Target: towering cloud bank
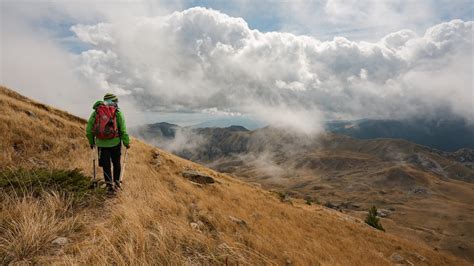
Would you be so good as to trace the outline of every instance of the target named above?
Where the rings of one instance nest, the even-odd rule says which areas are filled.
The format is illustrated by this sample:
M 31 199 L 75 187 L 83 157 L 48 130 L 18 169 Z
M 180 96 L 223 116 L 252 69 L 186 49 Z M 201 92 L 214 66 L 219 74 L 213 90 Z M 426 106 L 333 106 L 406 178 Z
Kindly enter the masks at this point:
M 217 11 L 203 8 L 192 8 L 181 12 L 175 12 L 167 16 L 134 18 L 119 22 L 90 25 L 75 25 L 71 29 L 81 41 L 89 44 L 93 49 L 83 52 L 80 57 L 79 72 L 97 86 L 121 94 L 139 101 L 143 109 L 169 111 L 189 111 L 216 110 L 239 113 L 256 113 L 265 121 L 286 126 L 293 126 L 308 131 L 317 130 L 321 119 L 360 117 L 400 117 L 446 113 L 456 114 L 474 122 L 473 69 L 473 22 L 457 20 L 439 24 L 430 28 L 421 36 L 410 30 L 402 30 L 388 35 L 376 42 L 354 42 L 342 37 L 335 38 L 331 41 L 320 41 L 316 38 L 279 32 L 262 32 L 250 29 L 244 19 L 231 17 Z

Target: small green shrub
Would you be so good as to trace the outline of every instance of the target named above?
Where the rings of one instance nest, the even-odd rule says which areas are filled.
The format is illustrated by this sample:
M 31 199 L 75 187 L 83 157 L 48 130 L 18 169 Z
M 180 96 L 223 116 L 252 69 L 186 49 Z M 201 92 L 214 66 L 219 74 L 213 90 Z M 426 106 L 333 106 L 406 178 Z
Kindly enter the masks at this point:
M 271 190 L 272 193 L 276 194 L 279 199 L 282 200 L 285 198 L 286 194 L 286 193 L 279 191 Z
M 10 193 L 14 193 L 18 195 L 31 195 L 37 197 L 41 196 L 46 191 L 56 191 L 62 194 L 69 196 L 74 199 L 74 203 L 82 204 L 89 203 L 101 196 L 105 195 L 105 191 L 99 188 L 95 189 L 91 189 L 91 181 L 90 177 L 86 176 L 78 169 L 71 170 L 51 169 L 42 169 L 31 169 L 0 170 L 0 190 Z
M 381 226 L 380 220 L 377 216 L 377 208 L 374 206 L 372 206 L 365 220 L 365 223 L 379 230 L 384 231 L 386 231 L 385 230 L 382 225 Z
M 276 194 L 281 202 L 283 202 L 292 203 L 290 195 L 286 192 L 278 191 L 271 191 Z
M 313 201 L 313 198 L 309 196 L 307 196 L 303 199 L 305 199 L 305 203 L 308 205 L 312 205 Z

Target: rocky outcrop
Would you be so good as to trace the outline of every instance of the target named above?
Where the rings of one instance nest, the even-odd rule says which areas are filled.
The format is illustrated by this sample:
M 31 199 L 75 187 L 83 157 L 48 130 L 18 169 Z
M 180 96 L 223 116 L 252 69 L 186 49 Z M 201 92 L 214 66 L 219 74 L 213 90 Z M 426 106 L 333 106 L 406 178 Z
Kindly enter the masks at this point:
M 201 173 L 195 170 L 186 170 L 181 173 L 182 176 L 187 179 L 195 183 L 206 185 L 204 184 L 210 184 L 215 183 L 215 181 L 212 177 Z

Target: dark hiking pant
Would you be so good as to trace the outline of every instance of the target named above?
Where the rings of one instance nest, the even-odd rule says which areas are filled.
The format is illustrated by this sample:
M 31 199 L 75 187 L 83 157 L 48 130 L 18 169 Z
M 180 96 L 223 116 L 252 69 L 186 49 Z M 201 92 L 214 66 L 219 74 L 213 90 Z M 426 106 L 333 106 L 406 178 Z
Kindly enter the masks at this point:
M 108 186 L 112 185 L 112 181 L 119 185 L 120 183 L 121 161 L 120 163 L 121 155 L 121 144 L 117 145 L 118 146 L 108 148 L 104 147 L 99 147 L 98 152 L 99 150 L 99 164 L 103 169 L 104 174 L 104 178 Z M 113 177 L 111 171 L 111 163 L 113 166 Z

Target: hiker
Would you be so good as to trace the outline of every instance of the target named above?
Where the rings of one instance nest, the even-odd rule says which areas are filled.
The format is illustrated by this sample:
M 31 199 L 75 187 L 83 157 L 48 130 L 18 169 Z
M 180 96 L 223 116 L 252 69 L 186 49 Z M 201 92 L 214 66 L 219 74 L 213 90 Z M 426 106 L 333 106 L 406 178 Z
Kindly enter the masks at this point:
M 93 106 L 94 111 L 91 114 L 87 124 L 86 133 L 91 149 L 98 146 L 99 162 L 99 166 L 103 168 L 104 177 L 106 184 L 108 193 L 113 193 L 120 188 L 121 182 L 120 178 L 121 166 L 121 147 L 122 143 L 128 150 L 130 147 L 130 142 L 123 114 L 118 107 L 118 98 L 114 94 L 108 93 L 104 96 L 103 101 L 97 101 Z M 113 179 L 111 172 L 111 162 L 113 166 Z

